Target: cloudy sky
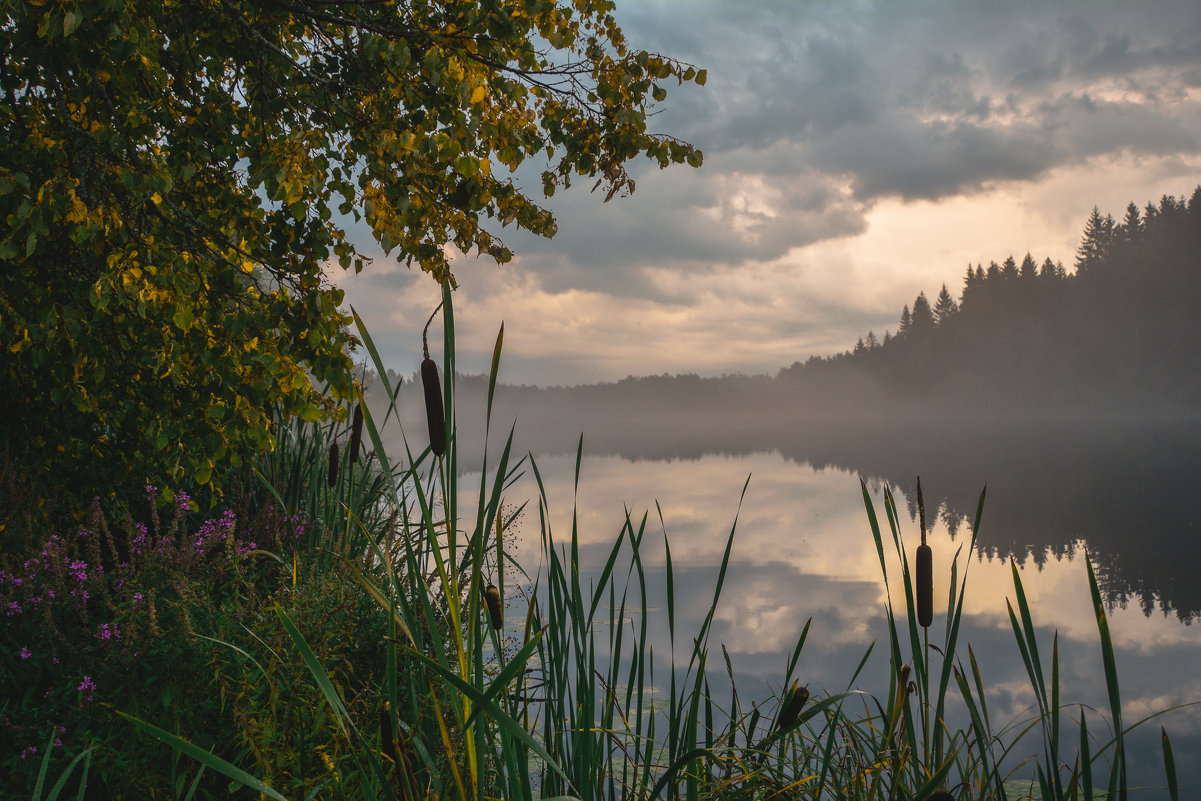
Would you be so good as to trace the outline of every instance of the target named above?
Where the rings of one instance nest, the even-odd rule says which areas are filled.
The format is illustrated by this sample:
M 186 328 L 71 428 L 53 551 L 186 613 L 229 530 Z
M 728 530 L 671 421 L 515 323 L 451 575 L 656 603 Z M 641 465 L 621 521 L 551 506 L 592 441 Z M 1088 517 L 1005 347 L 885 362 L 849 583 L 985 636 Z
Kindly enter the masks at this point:
M 1141 206 L 1166 194 L 1188 195 L 1201 180 L 1201 5 L 1191 0 L 1023 2 L 790 2 L 786 0 L 617 0 L 617 17 L 632 45 L 680 58 L 708 70 L 708 84 L 671 91 L 652 127 L 694 143 L 706 153 L 701 170 L 635 163 L 636 194 L 606 204 L 582 182 L 552 199 L 560 233 L 552 240 L 506 235 L 517 257 L 503 268 L 473 256 L 457 262 L 456 316 L 460 366 L 485 373 L 498 327 L 506 322 L 502 381 L 550 386 L 660 373 L 772 373 L 796 360 L 845 350 L 869 330 L 895 329 L 901 306 L 923 291 L 933 298 L 944 281 L 957 298 L 966 265 L 1030 253 L 1072 266 L 1083 223 L 1094 204 L 1119 218 L 1131 199 Z M 431 279 L 380 256 L 360 276 L 333 276 L 366 321 L 391 367 L 410 374 L 419 364 L 420 332 L 439 294 Z

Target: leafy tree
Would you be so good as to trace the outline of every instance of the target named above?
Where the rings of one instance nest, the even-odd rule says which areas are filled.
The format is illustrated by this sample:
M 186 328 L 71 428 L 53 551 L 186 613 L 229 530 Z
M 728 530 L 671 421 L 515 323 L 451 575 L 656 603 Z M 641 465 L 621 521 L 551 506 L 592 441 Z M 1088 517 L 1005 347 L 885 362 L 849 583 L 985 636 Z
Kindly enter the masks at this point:
M 446 0 L 442 2 L 269 0 L 200 3 L 177 0 L 97 0 L 85 4 L 8 0 L 0 34 L 0 214 L 8 223 L 0 244 L 0 405 L 7 412 L 0 449 L 80 493 L 162 473 L 207 482 L 248 448 L 270 447 L 272 411 L 316 421 L 354 393 L 347 350 L 354 344 L 338 293 L 322 277 L 332 263 L 359 271 L 365 262 L 346 234 L 351 219 L 365 221 L 384 251 L 452 283 L 446 248 L 482 253 L 501 263 L 512 257 L 493 227 L 509 225 L 551 237 L 556 221 L 515 180 L 514 171 L 533 157 L 546 158 L 539 189 L 548 196 L 578 175 L 595 180 L 607 199 L 635 188 L 625 166 L 634 157 L 699 166 L 702 154 L 684 142 L 647 131 L 648 116 L 672 83 L 705 83 L 705 72 L 627 45 L 606 0 Z

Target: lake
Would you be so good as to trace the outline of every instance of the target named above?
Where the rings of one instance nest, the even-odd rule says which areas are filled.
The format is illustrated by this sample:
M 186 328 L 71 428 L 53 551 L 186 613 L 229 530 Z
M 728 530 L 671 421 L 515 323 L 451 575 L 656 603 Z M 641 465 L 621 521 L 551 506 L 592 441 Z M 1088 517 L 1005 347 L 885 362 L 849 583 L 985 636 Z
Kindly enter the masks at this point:
M 552 529 L 560 542 L 569 538 L 574 503 L 580 535 L 582 571 L 598 571 L 629 511 L 636 521 L 649 512 L 645 553 L 651 581 L 663 586 L 662 530 L 670 539 L 678 599 L 677 640 L 687 643 L 709 604 L 730 527 L 738 520 L 731 561 L 710 642 L 727 647 L 744 704 L 779 693 L 789 655 L 807 619 L 814 621 L 796 673 L 815 695 L 840 691 L 873 641 L 878 647 L 855 686 L 882 696 L 887 686 L 885 591 L 860 489 L 860 476 L 870 487 L 883 526 L 882 485 L 893 487 L 909 552 L 919 543 L 913 482 L 922 475 L 936 578 L 934 640 L 940 638 L 951 558 L 969 542 L 978 494 L 988 484 L 977 552 L 971 556 L 962 643 L 972 643 L 988 690 L 994 730 L 1029 717 L 1035 701 L 1015 642 L 1005 603 L 1014 596 L 1010 558 L 1019 565 L 1048 672 L 1053 635 L 1058 632 L 1063 696 L 1072 716 L 1086 704 L 1092 733 L 1102 735 L 1108 707 L 1098 634 L 1089 595 L 1084 553 L 1090 553 L 1106 596 L 1127 725 L 1155 711 L 1201 701 L 1198 554 L 1201 531 L 1195 488 L 1201 485 L 1199 428 L 1170 421 L 1011 422 L 1005 426 L 914 424 L 900 433 L 886 426 L 800 426 L 762 441 L 713 438 L 634 420 L 597 424 L 602 436 L 585 436 L 578 492 L 573 489 L 576 435 L 543 427 L 524 435 L 518 422 L 517 452 L 532 451 L 544 481 Z M 1131 786 L 1165 786 L 1159 726 L 1171 734 L 1182 786 L 1201 786 L 1201 711 L 1194 705 L 1143 724 L 1130 741 Z M 531 573 L 539 569 L 537 487 L 528 471 L 505 500 L 532 503 L 517 529 L 516 555 Z M 652 609 L 652 632 L 665 643 L 665 616 Z M 1040 747 L 1035 734 L 1016 753 L 1027 757 Z M 464 476 L 466 487 L 476 486 L 478 474 Z

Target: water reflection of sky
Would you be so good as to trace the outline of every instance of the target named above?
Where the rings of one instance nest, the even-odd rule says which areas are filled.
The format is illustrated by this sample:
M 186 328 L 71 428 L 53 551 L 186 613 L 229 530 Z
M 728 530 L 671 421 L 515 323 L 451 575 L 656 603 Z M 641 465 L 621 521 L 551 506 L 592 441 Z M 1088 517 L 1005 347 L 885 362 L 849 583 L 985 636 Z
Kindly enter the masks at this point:
M 873 640 L 879 645 L 856 686 L 880 694 L 886 686 L 885 590 L 856 475 L 838 470 L 817 471 L 770 453 L 670 461 L 631 461 L 617 456 L 585 458 L 577 495 L 573 492 L 574 457 L 554 456 L 539 459 L 553 530 L 559 542 L 570 537 L 573 500 L 577 508 L 582 571 L 597 570 L 622 526 L 627 508 L 636 523 L 646 511 L 650 516 L 642 553 L 652 587 L 664 587 L 662 531 L 669 536 L 677 591 L 677 643 L 688 643 L 709 605 L 727 536 L 737 515 L 737 528 L 730 566 L 710 641 L 729 650 L 743 699 L 764 697 L 779 690 L 789 655 L 807 619 L 814 620 L 797 672 L 810 686 L 839 692 Z M 1090 730 L 1101 731 L 1100 711 L 1108 708 L 1096 624 L 1093 617 L 1081 542 L 1073 557 L 1049 557 L 1039 566 L 1029 559 L 1020 570 L 1049 674 L 1052 634 L 1058 631 L 1064 702 L 1090 704 Z M 1109 610 L 1127 723 L 1164 708 L 1201 699 L 1201 626 L 1183 624 L 1173 615 L 1145 615 L 1137 603 Z M 1014 595 L 1008 559 L 971 558 L 961 653 L 972 643 L 986 683 L 994 723 L 1028 717 L 1034 699 L 1014 641 L 1005 602 Z M 1189 787 L 1201 780 L 1201 713 L 1195 708 L 1171 714 L 1148 725 L 1130 754 L 1135 782 L 1163 785 L 1158 726 L 1165 725 L 1174 740 L 1178 769 Z M 962 523 L 953 539 L 943 519 L 936 521 L 929 535 L 935 561 L 935 632 L 946 609 L 951 558 L 959 547 L 966 549 L 970 526 Z M 516 556 L 528 570 L 537 569 L 539 544 L 536 501 L 524 519 Z M 918 544 L 918 526 L 907 518 L 905 491 L 895 489 L 909 550 Z M 532 478 L 515 486 L 506 499 L 513 502 L 536 497 Z M 666 615 L 651 615 L 652 635 L 666 643 Z M 899 581 L 893 581 L 894 605 L 903 610 Z M 874 500 L 884 528 L 883 502 L 877 487 Z M 750 482 L 739 510 L 739 495 L 749 474 Z M 982 526 L 988 527 L 989 507 L 986 502 Z

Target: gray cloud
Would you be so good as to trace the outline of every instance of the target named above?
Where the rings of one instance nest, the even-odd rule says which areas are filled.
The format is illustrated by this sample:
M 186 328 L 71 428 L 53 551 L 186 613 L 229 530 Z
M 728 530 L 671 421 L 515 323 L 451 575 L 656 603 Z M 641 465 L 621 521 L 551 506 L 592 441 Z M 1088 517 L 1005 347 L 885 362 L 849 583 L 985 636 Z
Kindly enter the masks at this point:
M 946 280 L 954 292 L 964 263 L 1024 252 L 1037 222 L 1039 241 L 1064 249 L 1047 255 L 1070 258 L 1081 223 L 1094 202 L 1118 214 L 1127 200 L 1148 201 L 1136 187 L 1189 174 L 1201 150 L 1201 7 L 1191 0 L 1158 0 L 1137 4 L 1067 0 L 1055 3 L 932 0 L 902 3 L 778 2 L 774 0 L 619 0 L 616 15 L 631 45 L 671 55 L 709 70 L 708 86 L 670 86 L 666 104 L 649 121 L 651 129 L 682 137 L 706 152 L 702 170 L 676 166 L 662 172 L 645 159 L 631 165 L 638 191 L 605 205 L 585 179 L 545 203 L 559 219 L 559 236 L 546 241 L 509 229 L 498 231 L 518 258 L 503 268 L 469 256 L 454 268 L 465 281 L 461 307 L 492 315 L 477 337 L 484 364 L 499 321 L 520 307 L 539 334 L 509 356 L 535 380 L 537 358 L 575 359 L 581 380 L 590 374 L 625 375 L 620 359 L 662 334 L 655 371 L 686 369 L 717 371 L 726 346 L 765 371 L 805 356 L 849 347 L 869 328 L 894 327 L 900 304 Z M 369 271 L 356 280 L 355 302 L 385 316 L 407 355 L 434 296 L 418 273 Z M 969 228 L 964 206 L 993 197 L 1013 204 L 983 242 L 941 229 L 926 230 L 915 211 L 903 225 L 897 219 L 915 208 Z M 671 337 L 694 341 L 697 353 L 685 364 Z M 537 196 L 539 164 L 517 176 Z M 1053 190 L 1036 188 L 1046 181 L 1066 181 Z M 581 350 L 568 357 L 565 346 L 575 341 Z M 539 313 L 522 299 L 538 297 Z M 1171 191 L 1189 191 L 1188 179 Z
M 1185 1 L 1126 5 L 1074 2 L 1050 4 L 969 3 L 859 4 L 747 2 L 662 2 L 621 4 L 616 12 L 633 47 L 647 46 L 709 69 L 706 88 L 687 86 L 671 91 L 664 112 L 652 118 L 653 128 L 686 138 L 707 152 L 700 174 L 679 166 L 665 171 L 636 166 L 639 187 L 634 196 L 605 205 L 580 186 L 549 201 L 560 222 L 560 235 L 548 243 L 516 235 L 509 238 L 551 290 L 578 287 L 641 297 L 655 296 L 644 270 L 667 266 L 703 273 L 722 266 L 773 259 L 817 241 L 860 233 L 870 210 L 884 198 L 937 200 L 986 190 L 1000 182 L 1034 180 L 1061 166 L 1121 153 L 1157 155 L 1197 154 L 1201 109 L 1186 88 L 1201 81 L 1201 11 Z M 751 189 L 768 205 L 747 203 Z
M 573 266 L 558 278 L 596 288 L 647 289 L 635 276 L 646 265 L 691 263 L 696 270 L 773 257 L 816 240 L 861 232 L 865 215 L 880 198 L 939 199 L 979 191 L 1002 181 L 1033 180 L 1057 167 L 1108 154 L 1197 154 L 1198 102 L 1181 96 L 1182 86 L 1195 84 L 1201 65 L 1201 11 L 1188 2 L 1155 2 L 1134 7 L 1076 2 L 1065 4 L 784 4 L 764 2 L 652 2 L 619 6 L 619 16 L 634 47 L 647 45 L 710 69 L 709 87 L 675 90 L 655 126 L 682 136 L 707 151 L 701 175 L 644 172 L 637 195 L 604 208 L 580 191 L 554 201 L 562 232 L 553 244 L 531 247 L 533 270 L 566 260 Z M 758 186 L 771 200 L 772 217 L 736 208 L 738 183 Z

